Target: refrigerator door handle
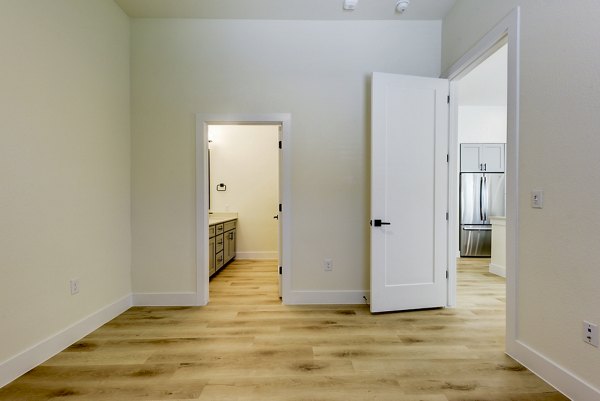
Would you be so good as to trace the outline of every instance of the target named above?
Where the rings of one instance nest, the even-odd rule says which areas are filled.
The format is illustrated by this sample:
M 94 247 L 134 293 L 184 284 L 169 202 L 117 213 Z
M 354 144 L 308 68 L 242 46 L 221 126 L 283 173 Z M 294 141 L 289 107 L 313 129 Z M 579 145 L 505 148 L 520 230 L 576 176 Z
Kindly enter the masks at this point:
M 483 176 L 484 184 L 484 193 L 483 191 L 485 197 L 484 208 L 483 212 L 484 222 L 488 220 L 489 200 L 488 186 L 487 177 Z
M 462 227 L 462 230 L 467 231 L 491 231 L 492 229 L 489 225 L 485 225 L 485 226 L 464 227 Z
M 484 221 L 483 210 L 483 177 L 480 177 L 479 199 L 480 214 L 480 218 L 483 222 Z

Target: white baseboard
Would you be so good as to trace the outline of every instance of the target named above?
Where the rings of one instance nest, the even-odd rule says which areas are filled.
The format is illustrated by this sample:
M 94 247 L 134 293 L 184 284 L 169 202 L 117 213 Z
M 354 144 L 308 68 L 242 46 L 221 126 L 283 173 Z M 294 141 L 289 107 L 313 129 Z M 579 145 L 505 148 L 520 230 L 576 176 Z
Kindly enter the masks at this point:
M 596 388 L 574 374 L 523 343 L 517 340 L 508 353 L 513 358 L 526 367 L 535 374 L 562 393 L 570 399 L 576 401 L 600 401 L 600 389 Z
M 267 252 L 269 251 L 261 252 L 240 252 L 236 251 L 236 256 L 235 254 L 236 259 L 244 260 L 248 259 L 263 260 L 267 259 L 270 260 L 277 260 L 278 258 L 278 253 L 277 251 L 273 252 Z
M 132 306 L 132 301 L 131 294 L 85 317 L 46 339 L 7 360 L 0 363 L 0 387 L 2 387 L 50 358 L 122 313 Z
M 196 292 L 187 292 L 183 293 L 133 293 L 133 306 L 194 306 L 198 305 L 198 298 Z
M 506 278 L 506 267 L 490 263 L 489 268 L 489 272 L 496 275 Z
M 364 297 L 369 298 L 369 291 L 291 291 L 291 294 L 284 299 L 284 303 L 290 305 L 317 304 L 349 304 L 353 305 L 366 303 Z

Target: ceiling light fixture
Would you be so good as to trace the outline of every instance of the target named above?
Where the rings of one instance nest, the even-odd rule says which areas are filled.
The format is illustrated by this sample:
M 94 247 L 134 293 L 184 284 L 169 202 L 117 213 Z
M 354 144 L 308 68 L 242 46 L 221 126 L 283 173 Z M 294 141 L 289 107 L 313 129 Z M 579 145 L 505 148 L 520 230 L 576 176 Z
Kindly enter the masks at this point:
M 358 0 L 344 0 L 343 7 L 344 10 L 349 10 L 351 11 L 355 9 L 358 2 Z
M 410 3 L 410 0 L 398 0 L 396 4 L 396 12 L 400 13 L 401 14 L 405 12 L 408 7 Z

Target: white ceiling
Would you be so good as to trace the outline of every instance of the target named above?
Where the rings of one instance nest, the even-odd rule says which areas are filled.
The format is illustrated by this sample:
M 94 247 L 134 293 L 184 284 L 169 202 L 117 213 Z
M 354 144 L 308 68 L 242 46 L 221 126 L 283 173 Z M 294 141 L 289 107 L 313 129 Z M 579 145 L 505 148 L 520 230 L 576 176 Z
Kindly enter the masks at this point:
M 507 46 L 504 45 L 459 81 L 459 101 L 460 105 L 479 106 L 502 106 L 506 107 L 507 101 Z
M 408 8 L 403 15 L 395 12 L 396 0 L 359 0 L 355 11 L 343 11 L 343 0 L 114 0 L 130 17 L 139 18 L 185 18 L 230 19 L 318 20 L 442 20 L 457 1 L 455 0 L 411 0 Z

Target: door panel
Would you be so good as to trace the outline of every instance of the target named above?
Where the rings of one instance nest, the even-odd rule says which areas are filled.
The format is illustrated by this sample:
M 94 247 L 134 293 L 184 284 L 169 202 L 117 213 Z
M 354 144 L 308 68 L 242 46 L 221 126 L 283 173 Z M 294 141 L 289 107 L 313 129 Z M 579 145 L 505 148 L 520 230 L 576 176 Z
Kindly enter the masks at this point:
M 282 232 L 283 222 L 282 205 L 281 203 L 283 198 L 282 193 L 284 185 L 282 181 L 283 177 L 281 173 L 282 163 L 283 127 L 280 123 L 278 127 L 278 139 L 279 143 L 278 160 L 278 202 L 279 202 L 276 216 L 278 223 L 278 267 L 279 265 L 278 274 L 278 294 L 281 299 L 282 297 L 282 287 L 283 283 L 282 276 L 282 267 L 283 231 Z
M 446 100 L 448 92 L 448 81 L 440 79 L 373 73 L 372 114 L 372 176 L 371 211 L 372 219 L 380 219 L 391 224 L 371 228 L 371 312 L 438 307 L 446 304 L 446 286 L 447 224 L 446 220 L 448 183 L 447 150 L 448 105 Z

